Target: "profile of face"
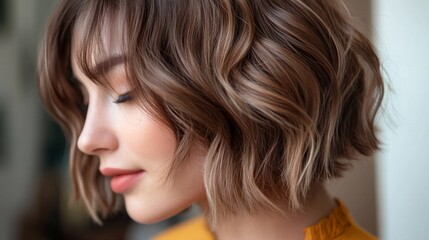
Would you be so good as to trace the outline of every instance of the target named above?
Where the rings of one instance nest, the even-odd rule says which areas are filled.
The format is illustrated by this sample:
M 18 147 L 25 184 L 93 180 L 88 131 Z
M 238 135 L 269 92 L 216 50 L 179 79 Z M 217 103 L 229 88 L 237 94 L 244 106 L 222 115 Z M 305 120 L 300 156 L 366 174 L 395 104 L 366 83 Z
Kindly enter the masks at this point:
M 79 82 L 87 109 L 84 127 L 78 139 L 78 148 L 86 154 L 98 157 L 100 162 L 99 169 L 103 175 L 110 178 L 110 185 L 112 191 L 123 195 L 126 209 L 131 218 L 140 223 L 154 223 L 172 216 L 185 209 L 195 202 L 202 201 L 205 197 L 202 170 L 204 154 L 200 147 L 195 146 L 191 151 L 188 164 L 180 169 L 173 181 L 167 181 L 167 175 L 171 165 L 177 142 L 173 130 L 158 120 L 138 105 L 127 79 L 125 72 L 125 64 L 120 62 L 107 71 L 105 78 L 110 87 L 101 86 L 84 74 L 78 63 L 77 57 L 78 53 L 76 49 L 72 47 L 72 70 L 75 77 Z M 121 40 L 109 31 L 104 31 L 105 49 L 112 49 Z M 112 57 L 117 56 L 118 52 L 113 51 L 109 53 Z M 79 34 L 77 33 L 72 41 L 79 41 Z M 103 60 L 99 62 L 95 61 L 95 65 L 102 64 Z

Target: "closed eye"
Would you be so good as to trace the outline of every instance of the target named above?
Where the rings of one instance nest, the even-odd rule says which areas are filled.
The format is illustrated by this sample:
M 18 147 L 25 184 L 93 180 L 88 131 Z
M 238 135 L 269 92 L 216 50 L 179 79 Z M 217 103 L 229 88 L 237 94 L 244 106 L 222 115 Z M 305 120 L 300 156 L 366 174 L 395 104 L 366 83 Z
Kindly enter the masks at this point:
M 128 101 L 132 99 L 132 93 L 131 91 L 124 94 L 120 95 L 119 95 L 117 99 L 113 102 L 116 103 L 123 103 Z

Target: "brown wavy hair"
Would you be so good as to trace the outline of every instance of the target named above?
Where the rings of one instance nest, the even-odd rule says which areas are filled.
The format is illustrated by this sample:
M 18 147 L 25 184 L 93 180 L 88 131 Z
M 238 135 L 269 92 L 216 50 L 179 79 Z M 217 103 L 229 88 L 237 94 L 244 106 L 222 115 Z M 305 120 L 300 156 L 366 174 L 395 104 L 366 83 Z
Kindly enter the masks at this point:
M 204 167 L 204 179 L 212 223 L 227 216 L 268 207 L 275 210 L 298 209 L 309 194 L 313 185 L 338 176 L 350 165 L 350 160 L 373 154 L 379 147 L 374 120 L 383 96 L 383 83 L 380 71 L 380 62 L 370 41 L 354 27 L 350 16 L 342 4 L 333 0 L 272 0 L 266 1 L 244 0 L 90 0 L 62 0 L 48 22 L 40 53 L 40 94 L 48 110 L 61 125 L 70 143 L 71 176 L 77 196 L 82 198 L 94 219 L 113 211 L 118 205 L 117 197 L 105 184 L 105 179 L 98 171 L 98 161 L 93 161 L 76 147 L 76 142 L 84 124 L 86 114 L 79 109 L 83 99 L 71 76 L 71 57 L 72 39 L 79 28 L 80 38 L 74 40 L 79 64 L 87 76 L 105 86 L 99 71 L 93 69 L 93 55 L 101 59 L 112 54 L 103 50 L 103 26 L 112 18 L 122 22 L 121 36 L 128 81 L 136 91 L 142 107 L 149 109 L 160 121 L 164 121 L 174 130 L 178 143 L 170 174 L 170 179 L 183 166 L 195 141 L 202 141 L 208 149 Z

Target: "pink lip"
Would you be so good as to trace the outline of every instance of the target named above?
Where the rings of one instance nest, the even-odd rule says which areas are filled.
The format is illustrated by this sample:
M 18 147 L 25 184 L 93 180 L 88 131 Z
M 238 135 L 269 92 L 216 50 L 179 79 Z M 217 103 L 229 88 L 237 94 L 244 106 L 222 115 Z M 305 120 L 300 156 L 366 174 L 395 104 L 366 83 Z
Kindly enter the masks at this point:
M 110 183 L 112 191 L 116 192 L 117 193 L 124 193 L 135 185 L 144 171 L 140 169 L 138 170 L 117 169 L 113 168 L 105 168 L 100 170 L 103 175 L 111 177 L 111 179 Z

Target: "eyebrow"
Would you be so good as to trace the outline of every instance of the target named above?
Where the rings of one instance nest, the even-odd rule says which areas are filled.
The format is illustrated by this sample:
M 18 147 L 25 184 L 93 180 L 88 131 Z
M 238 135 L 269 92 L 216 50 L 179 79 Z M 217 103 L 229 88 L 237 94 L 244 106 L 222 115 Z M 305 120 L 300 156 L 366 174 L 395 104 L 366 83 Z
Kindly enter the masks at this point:
M 115 55 L 110 57 L 96 64 L 93 69 L 95 75 L 104 75 L 114 68 L 116 66 L 122 64 L 126 61 L 126 59 L 124 55 Z

